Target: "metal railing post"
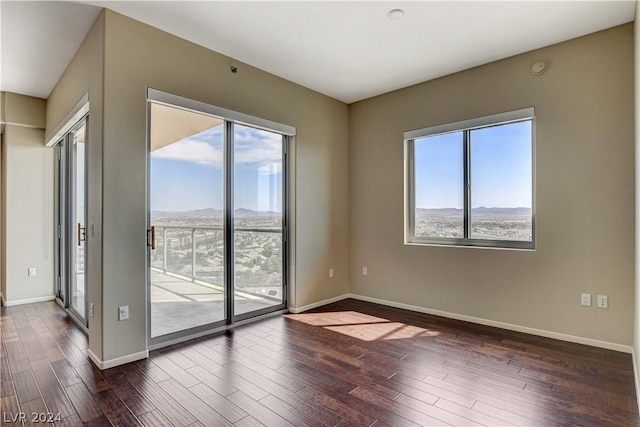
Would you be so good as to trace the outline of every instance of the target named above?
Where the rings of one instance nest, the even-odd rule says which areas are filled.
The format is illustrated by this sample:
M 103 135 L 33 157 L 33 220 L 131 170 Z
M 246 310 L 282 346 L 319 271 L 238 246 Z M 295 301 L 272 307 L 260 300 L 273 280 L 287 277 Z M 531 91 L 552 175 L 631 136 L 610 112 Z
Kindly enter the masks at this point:
M 196 245 L 195 236 L 196 230 L 194 227 L 192 230 L 192 281 L 195 281 L 196 273 Z
M 163 230 L 163 273 L 167 273 L 167 227 L 164 227 Z

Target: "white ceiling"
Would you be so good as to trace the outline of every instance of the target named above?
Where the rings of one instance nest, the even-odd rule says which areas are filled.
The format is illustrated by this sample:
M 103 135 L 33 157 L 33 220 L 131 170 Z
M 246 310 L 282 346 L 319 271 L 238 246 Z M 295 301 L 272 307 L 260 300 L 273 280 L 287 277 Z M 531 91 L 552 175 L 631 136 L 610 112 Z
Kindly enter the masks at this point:
M 391 2 L 369 1 L 315 2 L 123 1 L 57 2 L 13 2 L 2 0 L 0 4 L 2 42 L 0 46 L 1 73 L 0 90 L 47 98 L 102 7 L 108 8 L 289 80 L 348 103 L 353 102 L 486 63 L 632 21 L 635 9 L 634 0 L 620 1 L 431 1 Z M 387 11 L 396 8 L 404 9 L 406 15 L 398 20 L 387 19 Z

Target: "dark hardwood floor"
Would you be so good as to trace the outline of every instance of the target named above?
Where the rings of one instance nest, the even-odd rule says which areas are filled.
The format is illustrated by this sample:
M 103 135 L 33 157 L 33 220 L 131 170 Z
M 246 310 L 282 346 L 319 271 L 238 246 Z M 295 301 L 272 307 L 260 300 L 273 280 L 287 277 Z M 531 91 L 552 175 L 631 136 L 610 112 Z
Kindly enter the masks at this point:
M 521 426 L 590 425 L 639 426 L 631 355 L 467 323 L 347 299 L 310 312 L 271 318 L 227 332 L 152 352 L 149 359 L 100 372 L 86 357 L 87 338 L 54 302 L 1 308 L 1 423 L 10 424 L 23 412 L 28 426 L 35 414 L 50 414 L 56 425 L 175 426 L 381 426 L 450 425 Z

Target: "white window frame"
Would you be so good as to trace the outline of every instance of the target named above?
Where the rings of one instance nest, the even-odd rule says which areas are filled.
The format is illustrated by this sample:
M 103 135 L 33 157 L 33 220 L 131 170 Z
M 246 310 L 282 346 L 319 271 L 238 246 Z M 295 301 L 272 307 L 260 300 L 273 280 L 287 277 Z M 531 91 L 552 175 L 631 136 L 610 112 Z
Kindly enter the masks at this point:
M 442 125 L 435 126 L 404 132 L 405 186 L 405 245 L 433 245 L 511 249 L 535 250 L 536 235 L 535 190 L 535 114 L 534 107 L 521 109 Z M 531 178 L 532 188 L 532 241 L 474 239 L 470 238 L 471 187 L 470 166 L 470 142 L 468 136 L 471 131 L 477 129 L 508 124 L 523 121 L 531 121 L 531 158 L 532 174 Z M 463 157 L 464 177 L 464 238 L 440 238 L 415 236 L 415 171 L 414 144 L 415 140 L 424 137 L 445 134 L 454 132 L 464 132 L 464 153 Z

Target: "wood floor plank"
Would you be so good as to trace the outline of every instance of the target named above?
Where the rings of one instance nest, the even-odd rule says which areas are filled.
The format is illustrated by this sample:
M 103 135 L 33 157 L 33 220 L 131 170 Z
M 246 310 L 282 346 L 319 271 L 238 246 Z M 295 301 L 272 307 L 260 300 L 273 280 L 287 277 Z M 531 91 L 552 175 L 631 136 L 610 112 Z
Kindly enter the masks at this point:
M 103 413 L 114 426 L 120 426 L 125 427 L 142 425 L 138 418 L 131 411 L 127 405 L 123 405 L 121 400 L 117 396 L 114 391 L 110 389 L 107 389 L 94 395 L 95 398 Z
M 223 380 L 201 366 L 197 365 L 187 370 L 191 374 L 200 379 L 200 381 L 212 389 L 224 396 L 233 393 L 238 390 L 232 383 Z
M 240 391 L 239 391 L 227 396 L 227 399 L 234 403 L 239 407 L 240 407 L 261 423 L 267 426 L 272 426 L 293 427 L 294 425 L 282 417 L 271 409 Z
M 161 354 L 166 357 L 174 363 L 184 369 L 188 369 L 194 367 L 198 365 L 196 362 L 192 361 L 180 353 L 180 348 L 184 346 L 176 347 L 175 346 L 169 349 L 164 349 L 160 350 Z
M 12 379 L 4 380 L 4 379 L 0 381 L 0 398 L 11 396 L 15 395 L 15 391 Z
M 43 359 L 47 358 L 46 354 L 36 337 L 34 334 L 33 339 L 21 341 L 29 361 L 34 361 Z
M 51 413 L 60 414 L 62 419 L 76 414 L 74 407 L 47 360 L 39 360 L 41 361 L 32 362 L 31 366 L 35 375 L 36 380 L 46 405 Z
M 250 416 L 248 416 L 244 418 L 235 423 L 234 422 L 234 426 L 239 427 L 254 427 L 263 426 L 265 425 L 261 423 L 256 419 Z
M 247 358 L 243 355 L 238 355 L 236 359 L 233 363 L 228 365 L 229 366 L 233 365 L 239 369 L 246 368 L 253 371 L 260 376 L 268 379 L 274 383 L 291 391 L 296 391 L 304 388 L 306 384 L 294 378 L 284 375 L 278 371 L 264 365 L 259 365 L 250 361 L 252 360 Z
M 194 344 L 191 348 L 199 352 L 219 365 L 224 365 L 233 361 L 232 356 L 232 352 L 230 351 L 227 352 L 219 350 L 214 350 L 214 348 L 219 346 L 210 347 L 203 344 Z M 225 345 L 224 348 L 228 348 Z
M 70 339 L 70 338 L 65 335 L 64 336 L 56 340 L 56 341 L 68 362 L 75 367 L 83 365 L 90 363 L 88 358 L 85 352 L 76 346 Z
M 77 414 L 71 416 L 64 418 L 60 421 L 53 424 L 57 427 L 82 427 L 85 425 Z
M 351 395 L 371 404 L 379 407 L 402 418 L 422 426 L 447 426 L 450 424 L 413 409 L 394 400 L 382 397 L 361 387 L 359 387 L 350 393 Z M 393 417 L 392 421 L 394 424 L 404 422 Z
M 260 400 L 260 403 L 270 408 L 296 426 L 310 427 L 322 424 L 319 421 L 298 410 L 292 406 L 272 395 L 270 395 Z
M 186 387 L 190 387 L 199 383 L 200 383 L 200 380 L 192 375 L 180 366 L 161 353 L 154 353 L 152 359 L 158 366 L 160 368 L 183 386 Z
M 39 398 L 28 402 L 21 404 L 21 410 L 26 416 L 25 426 L 38 426 L 47 425 L 52 426 L 54 418 L 57 414 L 49 414 L 42 398 Z
M 290 366 L 284 366 L 277 371 L 285 375 L 298 379 L 304 383 L 314 385 L 320 381 L 333 388 L 337 391 L 347 393 L 355 388 L 355 385 L 334 377 L 316 369 L 300 363 L 295 363 Z
M 408 377 L 398 374 L 391 378 L 390 382 L 404 385 L 423 392 L 435 397 L 440 397 L 448 399 L 463 406 L 472 407 L 476 400 L 473 398 L 467 397 L 468 393 L 462 393 L 448 389 L 422 381 L 418 381 Z M 410 392 L 405 390 L 402 392 L 411 396 Z
M 513 425 L 507 423 L 507 422 L 475 410 L 449 401 L 445 399 L 439 399 L 434 405 L 434 406 L 455 414 L 472 421 L 478 425 L 491 427 L 492 426 L 502 426 Z
M 16 374 L 21 372 L 30 370 L 30 364 L 29 360 L 25 357 L 24 359 L 20 359 L 16 360 L 16 359 L 10 361 L 10 368 L 11 374 L 12 376 Z
M 16 362 L 23 361 L 27 360 L 27 356 L 22 343 L 18 339 L 10 341 L 4 339 L 4 347 L 11 367 L 12 372 L 20 371 L 13 368 Z
M 110 387 L 109 383 L 105 380 L 100 371 L 95 365 L 91 364 L 76 366 L 75 369 L 89 391 L 94 394 L 102 392 L 108 390 Z
M 514 411 L 508 411 L 497 406 L 493 406 L 482 402 L 476 402 L 473 407 L 474 410 L 505 421 L 506 422 L 521 426 L 547 426 L 549 422 L 526 418 L 518 414 Z
M 112 427 L 112 425 L 108 418 L 103 414 L 101 415 L 88 421 L 86 424 L 87 427 Z
M 461 426 L 470 426 L 478 424 L 473 421 L 439 408 L 432 405 L 406 395 L 401 395 L 394 401 L 400 404 L 404 405 L 450 425 Z
M 170 379 L 160 383 L 158 385 L 200 422 L 207 426 L 213 425 L 218 426 L 231 426 L 232 424 L 219 413 L 207 405 L 194 394 L 187 389 L 175 379 Z
M 18 425 L 22 426 L 25 415 L 23 411 L 22 413 L 15 395 L 0 398 L 0 403 L 1 413 L 3 424 L 8 425 Z
M 146 377 L 135 367 L 131 365 L 129 368 L 121 368 L 131 385 L 133 386 L 148 400 L 175 426 L 182 427 L 189 425 L 196 421 L 195 417 L 191 414 L 174 399 L 162 388 L 156 383 Z
M 73 385 L 82 382 L 82 380 L 75 369 L 70 365 L 66 359 L 54 361 L 49 363 L 59 380 L 62 385 L 65 386 Z
M 297 392 L 298 395 L 323 407 L 337 414 L 352 426 L 369 426 L 375 423 L 376 419 L 365 414 L 359 412 L 346 405 L 340 401 L 324 393 L 317 390 L 311 386 Z
M 47 332 L 46 334 L 39 334 L 38 339 L 44 351 L 47 358 L 50 362 L 65 360 L 64 353 L 60 349 L 51 334 Z
M 201 383 L 190 388 L 189 390 L 201 400 L 211 407 L 232 423 L 236 423 L 249 414 L 243 410 L 232 402 L 226 399 L 215 391 L 204 384 Z
M 65 390 L 76 411 L 83 422 L 88 422 L 94 420 L 94 419 L 103 415 L 102 411 L 92 395 L 83 383 L 67 386 Z
M 288 351 L 288 355 L 293 359 L 301 363 L 312 367 L 322 371 L 329 375 L 333 376 L 347 382 L 352 383 L 357 386 L 365 387 L 383 396 L 393 399 L 400 393 L 385 386 L 378 382 L 387 377 L 374 378 L 365 370 L 353 367 L 350 365 L 338 365 L 326 359 L 317 359 L 313 357 L 293 351 Z
M 28 369 L 17 373 L 13 375 L 13 381 L 15 386 L 17 398 L 19 403 L 31 401 L 42 397 L 32 372 Z
M 280 353 L 271 350 L 257 344 L 249 347 L 243 347 L 237 350 L 237 353 L 243 355 L 257 363 L 265 366 L 273 370 L 276 370 L 282 366 L 286 361 Z
M 157 410 L 153 410 L 140 416 L 139 418 L 145 427 L 173 427 L 173 425 L 161 412 Z
M 128 382 L 124 374 L 118 368 L 113 368 L 102 372 L 103 375 L 119 398 L 128 406 L 135 415 L 140 416 L 156 409 L 154 405 L 149 401 L 134 387 Z

